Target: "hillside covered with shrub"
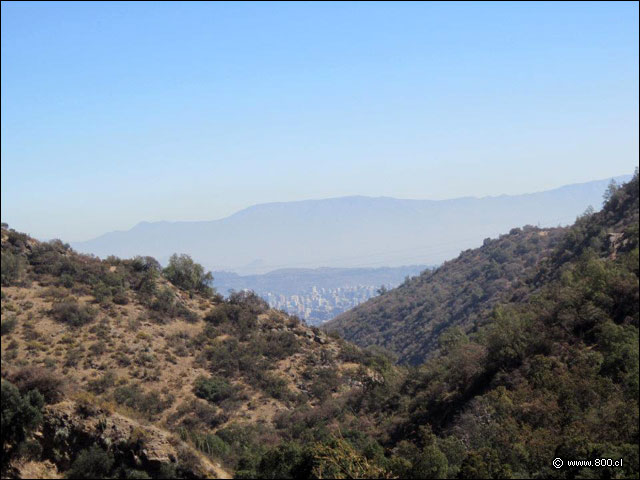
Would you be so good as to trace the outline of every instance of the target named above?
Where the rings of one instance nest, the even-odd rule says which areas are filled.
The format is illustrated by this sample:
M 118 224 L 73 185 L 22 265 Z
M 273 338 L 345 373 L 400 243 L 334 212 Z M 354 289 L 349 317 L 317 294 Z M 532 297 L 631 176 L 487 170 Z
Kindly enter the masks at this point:
M 61 241 L 42 243 L 2 225 L 2 398 L 3 476 L 42 476 L 160 478 L 204 476 L 227 476 L 253 458 L 257 460 L 266 447 L 284 439 L 275 426 L 291 411 L 305 411 L 311 418 L 333 410 L 333 403 L 375 376 L 378 365 L 388 365 L 388 360 L 345 344 L 281 312 L 270 310 L 263 300 L 251 293 L 237 292 L 224 299 L 210 288 L 211 275 L 186 255 L 174 255 L 165 269 L 150 256 L 124 260 L 113 257 L 103 260 L 77 253 Z
M 394 353 L 401 363 L 416 365 L 423 363 L 437 348 L 440 335 L 448 329 L 455 326 L 466 334 L 476 330 L 489 318 L 491 310 L 499 303 L 513 299 L 521 299 L 530 291 L 527 283 L 533 276 L 539 265 L 554 249 L 566 231 L 562 228 L 540 229 L 529 225 L 522 228 L 516 228 L 496 239 L 485 239 L 482 247 L 464 251 L 456 259 L 446 262 L 440 267 L 408 279 L 399 287 L 384 292 L 380 295 L 346 312 L 323 326 L 327 331 L 336 331 L 346 339 L 360 345 L 378 345 Z
M 187 257 L 175 256 L 165 270 L 150 258 L 100 260 L 77 254 L 60 242 L 40 243 L 4 227 L 2 231 L 2 401 L 3 476 L 161 478 L 210 476 L 244 478 L 625 478 L 638 477 L 638 274 L 638 176 L 621 188 L 611 188 L 602 212 L 588 212 L 567 230 L 518 229 L 442 267 L 447 274 L 432 272 L 424 276 L 447 277 L 448 292 L 441 293 L 458 313 L 439 327 L 440 333 L 422 333 L 427 346 L 406 352 L 405 363 L 418 363 L 419 354 L 428 358 L 418 366 L 396 365 L 374 345 L 366 350 L 300 323 L 296 318 L 268 309 L 263 300 L 250 293 L 235 293 L 225 300 L 206 287 L 209 275 Z M 574 460 L 602 458 L 624 459 L 621 467 L 553 467 L 552 459 Z M 483 292 L 465 291 L 456 297 L 454 290 L 477 267 L 475 278 Z M 426 301 L 417 289 L 407 311 Z M 429 295 L 440 294 L 434 286 L 424 286 Z

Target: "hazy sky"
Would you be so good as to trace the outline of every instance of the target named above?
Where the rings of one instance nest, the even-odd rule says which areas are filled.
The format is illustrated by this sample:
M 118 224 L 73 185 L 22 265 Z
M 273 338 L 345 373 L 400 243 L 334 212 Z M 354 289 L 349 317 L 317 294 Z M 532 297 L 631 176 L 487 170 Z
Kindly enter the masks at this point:
M 127 229 L 142 220 L 213 220 L 255 203 L 360 194 L 433 199 L 529 192 L 632 172 L 638 161 L 638 3 L 388 3 L 315 4 L 125 3 L 2 3 L 1 48 L 2 220 L 39 238 L 59 237 L 68 241 L 83 240 L 114 229 Z

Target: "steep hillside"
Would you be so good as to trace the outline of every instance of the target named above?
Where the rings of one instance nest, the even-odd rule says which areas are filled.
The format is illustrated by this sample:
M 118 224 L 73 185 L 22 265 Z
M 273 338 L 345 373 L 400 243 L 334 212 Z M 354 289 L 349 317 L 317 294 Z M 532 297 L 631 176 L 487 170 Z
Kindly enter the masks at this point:
M 420 426 L 426 426 L 438 436 L 429 440 L 447 456 L 449 476 L 453 465 L 461 478 L 636 478 L 638 474 L 639 444 L 639 363 L 638 340 L 639 311 L 638 202 L 638 173 L 633 180 L 619 189 L 612 189 L 601 212 L 580 217 L 538 271 L 529 296 L 501 304 L 494 309 L 487 324 L 471 335 L 465 335 L 458 329 L 451 329 L 442 341 L 438 355 L 410 376 L 400 390 L 411 402 L 397 409 L 397 438 L 421 437 Z M 601 467 L 570 467 L 567 460 L 590 460 L 609 459 L 617 464 Z M 555 457 L 564 461 L 564 467 L 551 466 Z M 463 455 L 455 454 L 456 447 L 465 451 Z
M 193 222 L 144 222 L 127 231 L 111 232 L 92 240 L 72 244 L 77 250 L 105 257 L 109 255 L 128 257 L 135 255 L 151 255 L 164 263 L 173 252 L 187 252 L 212 270 L 229 270 L 244 274 L 262 273 L 284 267 L 327 267 L 398 266 L 412 264 L 436 265 L 459 254 L 463 249 L 479 246 L 484 238 L 496 236 L 514 227 L 528 224 L 549 227 L 569 224 L 590 205 L 598 205 L 609 179 L 570 185 L 547 191 L 528 194 L 475 198 L 469 197 L 446 200 L 411 200 L 382 197 L 348 197 L 255 205 L 220 220 Z
M 187 257 L 175 257 L 164 272 L 151 257 L 122 260 L 112 257 L 104 261 L 77 254 L 60 241 L 42 243 L 2 226 L 2 332 L 3 474 L 27 476 L 83 475 L 90 477 L 148 475 L 158 478 L 181 476 L 229 476 L 245 452 L 258 453 L 279 438 L 273 426 L 278 416 L 294 408 L 321 409 L 374 375 L 375 355 L 362 354 L 319 331 L 306 327 L 297 319 L 269 309 L 264 301 L 250 293 L 238 293 L 225 301 L 208 287 L 209 276 Z
M 439 336 L 449 328 L 455 326 L 465 333 L 473 331 L 486 322 L 492 309 L 497 303 L 524 296 L 528 290 L 526 282 L 532 278 L 539 265 L 556 247 L 567 230 L 562 228 L 542 229 L 528 226 L 521 229 L 516 228 L 494 240 L 486 239 L 481 248 L 465 251 L 457 258 L 432 271 L 428 270 L 416 277 L 409 279 L 397 288 L 386 292 L 339 316 L 325 325 L 326 330 L 335 330 L 348 340 L 360 345 L 379 345 L 395 353 L 401 363 L 420 364 L 437 349 Z
M 163 271 L 152 258 L 98 260 L 76 254 L 60 242 L 42 244 L 3 227 L 2 235 L 2 477 L 135 478 L 214 477 L 275 478 L 637 478 L 639 471 L 639 358 L 638 175 L 628 185 L 610 191 L 602 212 L 585 214 L 566 232 L 529 229 L 512 233 L 464 255 L 493 258 L 510 287 L 483 276 L 485 287 L 502 285 L 509 293 L 480 308 L 472 303 L 473 327 L 468 329 L 463 316 L 439 335 L 437 350 L 419 367 L 396 366 L 374 348 L 366 350 L 300 324 L 295 318 L 269 309 L 257 296 L 244 293 L 224 300 L 208 289 L 209 275 L 187 257 L 175 257 Z M 523 239 L 520 250 L 532 263 L 499 260 L 504 251 L 516 254 L 514 238 Z M 568 466 L 568 461 L 606 459 L 604 467 Z M 564 460 L 564 467 L 553 466 L 555 457 Z
M 547 233 L 558 238 L 531 258 L 539 263 L 527 271 L 528 282 L 514 282 L 514 290 L 490 308 L 477 309 L 477 326 L 467 333 L 459 326 L 448 327 L 440 336 L 438 350 L 422 366 L 405 368 L 384 367 L 345 399 L 318 415 L 296 409 L 283 415 L 276 430 L 288 440 L 263 452 L 259 462 L 247 461 L 238 476 L 244 478 L 313 478 L 337 476 L 320 470 L 310 470 L 317 458 L 305 447 L 311 439 L 322 438 L 329 424 L 337 425 L 341 434 L 314 452 L 338 468 L 341 478 L 390 476 L 400 478 L 637 478 L 639 471 L 639 360 L 638 180 L 637 173 L 632 181 L 620 189 L 610 189 L 602 212 L 585 214 L 568 230 Z M 490 245 L 499 246 L 513 235 L 526 239 L 524 246 L 540 237 L 541 230 L 527 229 L 488 243 L 484 250 L 466 253 L 484 259 Z M 570 466 L 572 460 L 592 461 L 592 466 Z M 496 248 L 495 255 L 505 250 Z

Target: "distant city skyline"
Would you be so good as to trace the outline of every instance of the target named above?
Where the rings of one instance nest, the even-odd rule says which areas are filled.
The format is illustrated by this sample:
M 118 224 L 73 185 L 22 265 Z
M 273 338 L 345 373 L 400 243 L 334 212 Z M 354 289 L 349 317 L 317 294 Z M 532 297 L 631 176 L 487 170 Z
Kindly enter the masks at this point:
M 255 204 L 360 195 L 415 199 L 437 199 L 537 192 L 561 186 L 632 173 L 638 162 L 638 4 L 634 2 L 524 3 L 377 3 L 1 2 L 1 218 L 13 227 L 41 239 L 86 240 L 108 231 L 125 230 L 142 221 L 185 221 L 218 219 Z

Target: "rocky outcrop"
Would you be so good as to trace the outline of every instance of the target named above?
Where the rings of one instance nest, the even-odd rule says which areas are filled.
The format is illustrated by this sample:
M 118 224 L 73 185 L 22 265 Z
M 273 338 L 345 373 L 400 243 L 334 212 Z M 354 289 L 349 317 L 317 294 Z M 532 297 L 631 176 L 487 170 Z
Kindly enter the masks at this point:
M 216 478 L 208 461 L 204 461 L 197 452 L 168 432 L 157 427 L 143 425 L 136 421 L 117 413 L 112 413 L 100 408 L 88 409 L 86 405 L 70 401 L 66 401 L 45 407 L 42 440 L 46 439 L 48 443 L 43 446 L 44 452 L 53 458 L 62 469 L 66 469 L 79 451 L 96 443 L 133 467 L 152 471 L 161 468 L 163 464 L 174 464 L 179 466 L 187 476 Z

